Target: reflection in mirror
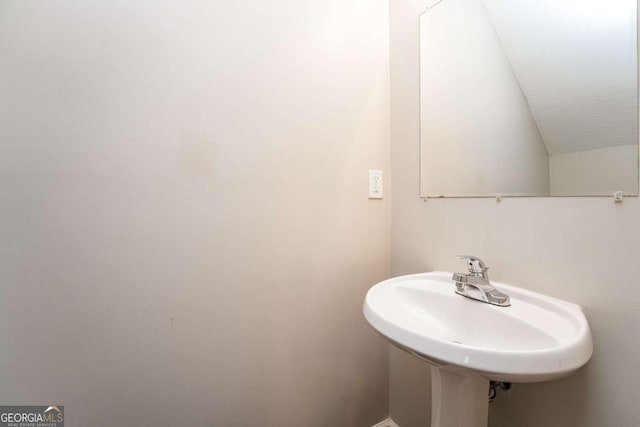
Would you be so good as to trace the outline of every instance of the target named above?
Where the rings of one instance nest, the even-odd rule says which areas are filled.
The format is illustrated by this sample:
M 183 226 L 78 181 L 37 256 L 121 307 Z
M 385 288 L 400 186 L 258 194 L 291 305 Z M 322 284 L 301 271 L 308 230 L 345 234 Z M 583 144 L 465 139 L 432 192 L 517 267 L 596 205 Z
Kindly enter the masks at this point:
M 420 17 L 421 197 L 460 196 L 494 196 L 498 193 L 515 196 L 553 196 L 610 195 L 617 190 L 629 195 L 638 195 L 638 86 L 635 0 L 434 0 Z

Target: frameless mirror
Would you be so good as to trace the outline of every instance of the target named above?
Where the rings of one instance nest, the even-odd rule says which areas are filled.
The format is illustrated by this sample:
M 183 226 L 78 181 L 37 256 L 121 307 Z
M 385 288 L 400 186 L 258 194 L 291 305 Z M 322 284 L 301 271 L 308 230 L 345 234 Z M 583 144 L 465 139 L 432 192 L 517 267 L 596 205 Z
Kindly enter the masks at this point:
M 638 195 L 638 117 L 637 0 L 431 0 L 427 10 L 420 15 L 420 98 L 421 105 L 420 196 L 425 197 L 494 196 L 498 193 L 507 196 L 609 196 L 617 190 L 629 195 Z

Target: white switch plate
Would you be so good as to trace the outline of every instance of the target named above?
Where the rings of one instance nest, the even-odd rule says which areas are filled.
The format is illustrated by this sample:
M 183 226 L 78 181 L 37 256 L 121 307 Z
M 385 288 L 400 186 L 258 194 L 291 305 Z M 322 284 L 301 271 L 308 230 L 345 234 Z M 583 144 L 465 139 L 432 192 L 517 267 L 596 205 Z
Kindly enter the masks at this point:
M 369 199 L 383 199 L 383 172 L 380 170 L 369 170 Z

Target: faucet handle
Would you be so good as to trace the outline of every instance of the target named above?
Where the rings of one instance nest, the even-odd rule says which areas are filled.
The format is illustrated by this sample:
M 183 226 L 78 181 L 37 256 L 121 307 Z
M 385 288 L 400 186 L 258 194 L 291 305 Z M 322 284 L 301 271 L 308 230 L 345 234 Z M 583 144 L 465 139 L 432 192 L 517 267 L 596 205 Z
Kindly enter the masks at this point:
M 489 269 L 480 258 L 474 256 L 468 255 L 457 255 L 456 258 L 467 261 L 467 265 L 468 267 L 469 273 L 475 276 L 484 277 L 486 278 L 486 274 Z

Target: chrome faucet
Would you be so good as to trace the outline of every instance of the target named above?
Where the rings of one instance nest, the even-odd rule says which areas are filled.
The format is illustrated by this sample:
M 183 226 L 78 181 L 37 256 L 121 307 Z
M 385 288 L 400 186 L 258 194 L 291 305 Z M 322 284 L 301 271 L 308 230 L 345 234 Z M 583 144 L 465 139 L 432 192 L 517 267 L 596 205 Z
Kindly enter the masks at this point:
M 510 301 L 509 296 L 499 291 L 491 285 L 487 272 L 489 268 L 484 263 L 481 259 L 474 256 L 458 255 L 457 259 L 467 260 L 468 274 L 454 273 L 452 278 L 455 282 L 456 289 L 455 292 L 460 295 L 480 301 L 499 306 L 510 306 Z

